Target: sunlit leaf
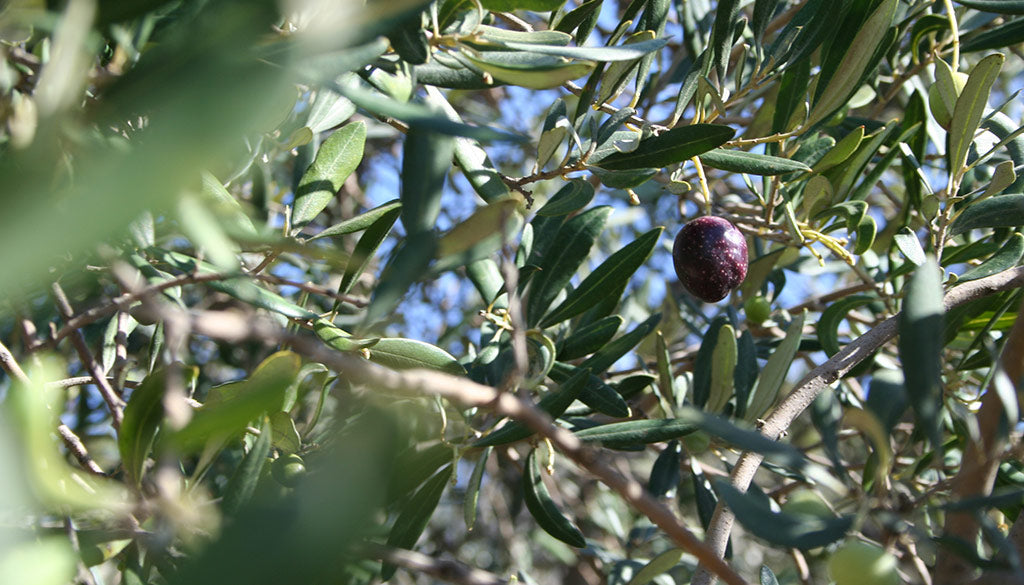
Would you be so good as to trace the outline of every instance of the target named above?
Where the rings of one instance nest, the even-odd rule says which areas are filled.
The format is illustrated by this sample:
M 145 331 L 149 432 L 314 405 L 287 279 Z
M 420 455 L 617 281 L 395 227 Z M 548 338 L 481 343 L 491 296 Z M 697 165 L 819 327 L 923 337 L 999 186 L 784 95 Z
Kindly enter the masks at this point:
M 578 528 L 558 509 L 542 479 L 540 466 L 537 460 L 536 448 L 530 452 L 524 465 L 523 479 L 522 483 L 525 503 L 527 508 L 540 527 L 554 537 L 574 547 L 581 548 L 586 546 L 586 540 Z

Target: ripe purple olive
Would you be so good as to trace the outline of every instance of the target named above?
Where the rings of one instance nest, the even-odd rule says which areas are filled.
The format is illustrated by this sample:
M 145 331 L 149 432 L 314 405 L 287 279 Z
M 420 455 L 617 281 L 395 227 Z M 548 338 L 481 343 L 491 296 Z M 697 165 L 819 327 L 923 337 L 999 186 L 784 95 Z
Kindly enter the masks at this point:
M 720 301 L 741 283 L 746 276 L 748 265 L 748 252 L 745 238 L 735 226 L 723 218 L 711 216 L 704 216 L 692 220 L 683 226 L 674 241 L 673 252 L 674 268 L 680 281 L 694 296 L 708 303 Z

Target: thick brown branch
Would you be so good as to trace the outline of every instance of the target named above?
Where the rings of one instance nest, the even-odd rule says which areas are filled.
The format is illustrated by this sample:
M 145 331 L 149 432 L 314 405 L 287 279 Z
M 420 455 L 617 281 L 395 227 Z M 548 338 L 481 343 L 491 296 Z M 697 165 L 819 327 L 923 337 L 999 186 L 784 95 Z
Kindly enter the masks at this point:
M 809 372 L 795 387 L 792 392 L 765 418 L 761 433 L 770 439 L 777 440 L 799 414 L 803 412 L 820 393 L 893 338 L 897 332 L 898 314 L 879 324 L 846 346 L 829 360 Z M 1024 267 L 1019 267 L 989 277 L 969 282 L 951 289 L 943 298 L 946 311 L 970 301 L 998 292 L 1024 286 Z M 735 519 L 731 511 L 719 502 L 707 532 L 706 542 L 720 558 L 724 555 L 730 532 Z M 734 487 L 746 492 L 763 458 L 761 454 L 747 451 L 740 456 L 731 474 L 731 481 Z M 701 569 L 694 578 L 693 585 L 708 585 L 714 582 L 714 576 Z

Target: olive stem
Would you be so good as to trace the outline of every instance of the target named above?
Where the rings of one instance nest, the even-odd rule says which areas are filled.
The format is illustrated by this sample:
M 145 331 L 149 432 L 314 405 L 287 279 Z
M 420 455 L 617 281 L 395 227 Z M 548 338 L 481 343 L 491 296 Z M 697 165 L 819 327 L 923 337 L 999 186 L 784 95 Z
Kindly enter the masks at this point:
M 701 162 L 699 156 L 695 156 L 691 159 L 695 166 L 704 200 L 704 211 L 705 215 L 710 215 L 712 211 L 712 206 L 707 179 Z

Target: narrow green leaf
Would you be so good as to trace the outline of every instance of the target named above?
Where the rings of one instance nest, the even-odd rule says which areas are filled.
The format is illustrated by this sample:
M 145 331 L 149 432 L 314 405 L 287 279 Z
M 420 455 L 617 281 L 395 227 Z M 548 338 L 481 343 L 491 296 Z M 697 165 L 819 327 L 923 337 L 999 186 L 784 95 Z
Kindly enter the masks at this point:
M 331 134 L 320 147 L 312 165 L 307 169 L 299 183 L 292 210 L 291 223 L 294 235 L 299 232 L 301 228 L 316 218 L 331 201 L 342 187 L 345 181 L 362 160 L 366 136 L 366 124 L 360 121 L 349 124 Z
M 965 162 L 988 101 L 992 86 L 1000 71 L 1005 58 L 1000 52 L 986 56 L 980 61 L 971 72 L 954 108 L 946 143 L 948 168 L 950 173 L 959 174 Z
M 778 175 L 793 172 L 807 172 L 812 169 L 800 161 L 737 150 L 713 149 L 699 156 L 703 164 L 710 167 L 731 172 L 768 176 Z
M 302 446 L 301 438 L 296 428 L 295 423 L 291 416 L 286 411 L 279 411 L 274 413 L 270 416 L 271 434 L 271 445 L 286 454 L 298 453 Z
M 441 198 L 447 173 L 451 167 L 454 150 L 454 141 L 452 137 L 443 135 L 422 127 L 413 125 L 406 134 L 403 149 L 401 200 L 401 217 L 407 233 L 413 235 L 434 229 L 441 207 Z
M 551 30 L 523 31 L 505 29 L 487 25 L 481 25 L 474 31 L 484 45 L 491 44 L 520 43 L 532 47 L 536 45 L 546 45 L 565 46 L 571 42 L 572 36 L 565 31 Z
M 579 396 L 579 400 L 596 411 L 612 417 L 621 418 L 630 416 L 630 409 L 628 405 L 620 394 L 594 374 L 588 374 L 586 383 Z M 564 384 L 572 376 L 578 372 L 579 368 L 565 363 L 556 361 L 549 374 L 552 380 Z
M 676 418 L 667 419 L 647 419 L 605 424 L 575 431 L 574 433 L 581 441 L 599 443 L 605 447 L 616 449 L 629 448 L 651 443 L 658 443 L 680 438 L 698 430 L 699 426 L 693 420 Z
M 331 129 L 349 119 L 356 112 L 356 106 L 351 101 L 330 89 L 325 88 L 317 91 L 316 96 L 310 108 L 309 115 L 305 125 L 315 134 Z
M 546 216 L 554 216 L 567 215 L 584 207 L 594 198 L 594 189 L 592 185 L 583 179 L 572 179 L 560 189 L 537 211 L 537 215 Z
M 733 42 L 733 24 L 737 18 L 741 2 L 737 0 L 721 0 L 717 3 L 714 21 L 712 27 L 709 48 L 712 52 L 712 63 L 720 79 L 724 79 Z
M 555 239 L 558 243 L 557 247 L 550 250 L 539 262 L 540 271 L 532 278 L 529 287 L 529 295 L 526 300 L 526 321 L 529 326 L 536 325 L 547 311 L 557 296 L 568 284 L 577 269 L 589 255 L 591 248 L 603 229 L 611 210 L 607 205 L 589 209 L 567 221 L 558 232 Z
M 591 163 L 608 170 L 625 170 L 643 168 L 660 168 L 679 163 L 706 152 L 723 144 L 734 136 L 734 130 L 728 126 L 711 124 L 694 124 L 675 128 L 661 134 L 643 140 L 634 151 L 612 154 Z
M 590 371 L 586 369 L 577 369 L 574 373 L 560 385 L 558 390 L 548 392 L 537 404 L 537 407 L 556 419 L 577 399 L 590 377 Z M 487 447 L 510 443 L 524 439 L 533 435 L 533 431 L 518 421 L 511 421 L 502 427 L 481 438 L 472 445 L 476 447 Z
M 749 402 L 749 397 L 759 375 L 759 366 L 757 360 L 757 349 L 752 335 L 749 329 L 744 329 L 740 336 L 737 346 L 737 364 L 734 374 L 736 405 L 734 416 L 738 418 L 744 418 Z
M 825 546 L 843 538 L 852 527 L 854 518 L 849 516 L 831 518 L 815 516 L 808 514 L 776 513 L 762 503 L 760 499 L 741 492 L 724 480 L 719 479 L 714 482 L 715 490 L 726 503 L 746 530 L 758 537 L 778 546 L 806 550 Z
M 818 338 L 823 349 L 830 358 L 840 351 L 840 347 L 838 339 L 838 327 L 852 309 L 877 301 L 876 297 L 868 295 L 853 295 L 837 301 L 828 306 L 822 313 L 817 325 Z
M 600 349 L 611 339 L 621 326 L 624 321 L 620 315 L 612 315 L 576 329 L 559 344 L 558 360 L 567 361 L 586 356 Z
M 1011 227 L 1024 226 L 1024 194 L 1006 194 L 985 199 L 969 205 L 960 215 L 955 218 L 950 227 L 949 234 L 953 236 L 973 229 L 1003 227 Z
M 666 573 L 677 565 L 682 557 L 684 550 L 677 548 L 672 548 L 663 552 L 652 559 L 635 573 L 626 585 L 646 585 L 651 582 L 657 577 Z
M 1019 232 L 1012 234 L 999 250 L 991 257 L 979 265 L 972 268 L 958 277 L 957 282 L 962 282 L 979 279 L 999 273 L 1014 267 L 1019 264 L 1021 259 L 1024 255 L 1024 236 Z
M 528 510 L 535 519 L 540 527 L 553 537 L 574 547 L 581 548 L 586 547 L 586 540 L 578 528 L 566 517 L 559 510 L 542 479 L 540 466 L 537 460 L 536 449 L 530 451 L 524 464 L 524 470 L 522 483 L 525 502 Z
M 270 454 L 272 439 L 272 426 L 269 420 L 265 418 L 259 428 L 260 434 L 244 457 L 225 488 L 222 503 L 222 509 L 227 516 L 234 516 L 250 500 L 255 492 L 263 469 Z
M 1007 14 L 1024 14 L 1024 0 L 956 0 L 959 4 L 982 11 L 989 12 Z
M 908 227 L 904 225 L 897 233 L 893 235 L 894 242 L 905 257 L 914 264 L 919 266 L 925 262 L 925 253 L 916 234 Z
M 442 494 L 449 483 L 454 470 L 454 466 L 448 466 L 428 480 L 416 493 L 403 508 L 393 525 L 387 539 L 387 545 L 391 547 L 411 550 L 419 539 L 438 505 Z M 381 574 L 381 579 L 386 581 L 394 575 L 396 567 L 386 562 L 382 567 Z
M 980 197 L 987 198 L 998 194 L 1015 183 L 1018 178 L 1014 169 L 1014 161 L 1010 160 L 1004 160 L 996 165 L 993 170 L 991 180 Z
M 358 215 L 335 224 L 310 237 L 307 241 L 313 240 L 325 237 L 338 236 L 354 233 L 367 230 L 385 216 L 391 215 L 399 211 L 401 204 L 398 200 L 393 200 Z
M 372 295 L 370 305 L 366 308 L 365 323 L 373 323 L 391 314 L 414 283 L 425 275 L 432 260 L 435 256 L 437 242 L 433 232 L 427 231 L 411 235 L 404 240 L 393 253 L 390 260 L 383 270 Z
M 651 254 L 664 228 L 658 227 L 647 232 L 610 256 L 567 295 L 564 301 L 546 315 L 541 323 L 541 327 L 547 327 L 576 316 L 607 299 L 611 291 L 619 291 Z
M 727 317 L 721 316 L 714 318 L 705 331 L 695 359 L 693 369 L 692 398 L 693 404 L 700 408 L 705 408 L 711 392 L 711 384 L 714 350 L 717 345 L 719 332 L 728 321 Z
M 989 30 L 984 31 L 961 44 L 963 53 L 1008 48 L 1024 42 L 1024 18 L 1018 18 L 1004 23 Z
M 368 226 L 360 237 L 346 263 L 342 278 L 339 284 L 338 292 L 343 295 L 348 294 L 372 260 L 376 251 L 391 231 L 400 214 L 400 204 L 397 204 L 375 218 L 372 224 Z
M 505 12 L 510 12 L 518 10 L 525 10 L 539 12 L 547 12 L 556 10 L 564 4 L 566 0 L 482 0 L 481 4 L 486 9 L 490 11 Z
M 320 318 L 315 320 L 313 324 L 315 334 L 330 347 L 339 351 L 351 352 L 374 346 L 380 340 L 376 338 L 366 339 L 354 338 L 346 332 L 335 326 L 332 322 L 327 319 Z
M 869 215 L 861 220 L 857 225 L 855 233 L 855 245 L 853 253 L 858 255 L 866 253 L 871 247 L 874 241 L 877 231 L 877 225 L 873 217 Z
M 601 374 L 635 347 L 652 332 L 661 320 L 661 313 L 655 313 L 632 330 L 607 344 L 600 350 L 582 363 L 580 367 L 587 368 L 596 374 Z
M 465 375 L 465 369 L 454 357 L 442 349 L 428 343 L 413 339 L 397 338 L 381 338 L 373 346 L 368 349 L 371 361 L 397 370 L 415 368 L 429 368 L 456 375 Z
M 301 363 L 298 355 L 287 351 L 280 351 L 263 360 L 248 379 L 221 385 L 211 389 L 206 402 L 199 408 L 186 426 L 172 435 L 171 440 L 178 448 L 188 451 L 241 434 L 246 426 L 263 414 L 280 410 L 287 390 L 299 372 Z
M 898 0 L 884 0 L 871 14 L 861 27 L 836 70 L 811 110 L 805 125 L 810 127 L 825 119 L 842 106 L 854 92 L 860 84 L 863 76 L 874 59 L 876 49 L 889 34 L 889 29 L 895 16 Z
M 705 407 L 708 412 L 716 413 L 722 411 L 734 393 L 734 376 L 738 358 L 737 344 L 735 331 L 730 324 L 724 324 L 719 331 L 712 356 L 712 361 L 709 398 Z
M 511 49 L 582 60 L 610 62 L 620 62 L 638 59 L 667 45 L 668 39 L 662 38 L 637 41 L 616 46 L 597 47 L 549 46 L 530 44 L 518 42 L 506 42 L 502 44 Z
M 148 375 L 132 393 L 124 410 L 124 416 L 118 438 L 118 445 L 125 473 L 135 486 L 140 486 L 145 462 L 152 448 L 158 428 L 164 418 L 163 399 L 166 387 L 165 370 L 159 369 Z
M 493 449 L 492 447 L 486 447 L 481 453 L 475 465 L 468 482 L 466 488 L 463 505 L 463 510 L 464 520 L 467 530 L 472 530 L 475 524 L 477 513 L 477 508 L 481 486 L 485 471 L 487 462 Z
M 506 234 L 511 232 L 516 219 L 521 221 L 522 216 L 518 214 L 519 199 L 508 197 L 479 208 L 468 218 L 456 225 L 441 237 L 438 243 L 437 255 L 440 259 L 447 256 L 464 255 L 471 252 L 483 243 L 493 241 L 495 250 L 501 246 L 505 239 Z M 480 258 L 471 258 L 472 261 Z
M 935 447 L 941 445 L 941 412 L 943 399 L 942 366 L 943 325 L 944 319 L 943 291 L 941 271 L 934 258 L 929 256 L 925 263 L 916 269 L 909 280 L 900 315 L 898 349 L 905 376 L 905 384 L 911 404 L 917 415 L 918 424 L 923 428 Z
M 504 280 L 498 267 L 496 262 L 492 259 L 482 259 L 469 264 L 466 268 L 467 275 L 470 279 L 480 295 L 485 304 L 489 304 L 495 300 L 504 288 Z
M 498 51 L 487 51 L 474 54 L 467 52 L 462 53 L 463 57 L 495 79 L 510 84 L 533 89 L 548 89 L 558 87 L 569 81 L 585 76 L 594 68 L 595 63 L 588 61 L 569 61 L 555 56 L 525 51 L 508 52 Z
M 421 485 L 444 465 L 453 461 L 453 452 L 452 447 L 439 441 L 428 444 L 418 443 L 398 453 L 387 489 L 387 501 L 393 502 L 403 498 Z
M 746 418 L 760 417 L 773 405 L 778 396 L 788 371 L 797 352 L 802 335 L 802 331 L 807 312 L 806 309 L 795 317 L 787 329 L 785 337 L 769 358 L 761 372 L 757 385 L 750 398 L 750 402 L 746 412 Z
M 669 348 L 661 331 L 657 331 L 656 347 L 658 382 L 656 390 L 663 410 L 666 416 L 670 416 L 673 411 L 673 406 L 683 397 L 677 397 L 677 392 Z
M 653 464 L 649 478 L 647 490 L 653 497 L 660 497 L 669 496 L 677 487 L 681 479 L 680 463 L 681 459 L 681 447 L 678 441 L 672 439 L 658 456 Z
M 621 93 L 630 77 L 640 66 L 640 57 L 636 59 L 611 63 L 605 70 L 601 77 L 600 84 L 600 91 L 594 103 L 600 104 L 612 101 Z M 651 30 L 642 30 L 631 35 L 624 41 L 624 45 L 641 44 L 655 40 L 655 32 Z
M 840 164 L 846 160 L 856 151 L 864 137 L 865 129 L 863 124 L 849 133 L 836 143 L 813 167 L 814 171 L 819 173 Z

